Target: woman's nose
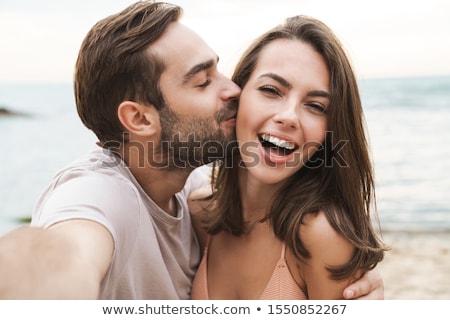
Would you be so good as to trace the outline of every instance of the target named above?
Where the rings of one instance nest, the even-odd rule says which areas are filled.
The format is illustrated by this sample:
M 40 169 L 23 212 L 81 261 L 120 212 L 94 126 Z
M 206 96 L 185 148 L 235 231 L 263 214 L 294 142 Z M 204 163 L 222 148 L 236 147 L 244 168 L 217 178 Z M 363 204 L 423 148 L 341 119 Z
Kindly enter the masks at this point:
M 274 115 L 273 120 L 274 121 L 278 124 L 282 125 L 286 127 L 298 128 L 300 125 L 300 120 L 298 112 L 297 103 L 291 102 L 286 102 L 286 105 L 281 109 Z

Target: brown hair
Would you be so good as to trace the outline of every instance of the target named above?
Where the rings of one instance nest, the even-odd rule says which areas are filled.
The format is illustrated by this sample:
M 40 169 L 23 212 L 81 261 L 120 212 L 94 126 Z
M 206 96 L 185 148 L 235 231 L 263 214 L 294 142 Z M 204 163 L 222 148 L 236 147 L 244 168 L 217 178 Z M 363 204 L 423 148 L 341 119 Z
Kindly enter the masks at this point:
M 375 267 L 384 255 L 384 248 L 372 226 L 370 212 L 375 209 L 375 197 L 373 171 L 364 130 L 363 112 L 356 79 L 349 60 L 340 42 L 331 30 L 324 24 L 316 19 L 304 16 L 297 16 L 287 19 L 285 23 L 272 29 L 254 41 L 244 54 L 238 64 L 232 78 L 241 88 L 245 86 L 257 63 L 260 54 L 265 46 L 278 39 L 287 39 L 298 40 L 311 45 L 325 60 L 330 74 L 331 98 L 327 111 L 327 125 L 328 131 L 323 145 L 303 167 L 289 179 L 273 200 L 272 206 L 268 210 L 265 220 L 269 220 L 277 237 L 286 243 L 298 259 L 307 259 L 309 255 L 298 235 L 299 228 L 306 214 L 324 211 L 333 228 L 347 238 L 356 247 L 353 259 L 347 264 L 330 270 L 334 279 L 341 279 L 351 276 L 358 270 L 367 270 Z M 238 182 L 239 157 L 233 156 L 225 160 L 213 182 L 216 190 L 214 216 L 209 229 L 210 234 L 225 231 L 237 235 L 245 233 L 245 223 L 243 219 Z
M 164 99 L 159 87 L 159 79 L 164 69 L 164 65 L 159 57 L 147 50 L 149 45 L 159 39 L 171 22 L 177 21 L 183 12 L 179 6 L 161 2 L 141 1 L 131 5 L 119 13 L 110 16 L 98 22 L 87 34 L 81 46 L 75 68 L 74 85 L 76 102 L 78 113 L 85 126 L 92 130 L 102 142 L 115 141 L 122 142 L 124 130 L 117 116 L 117 109 L 122 101 L 130 100 L 147 104 L 152 104 L 159 109 L 164 105 Z

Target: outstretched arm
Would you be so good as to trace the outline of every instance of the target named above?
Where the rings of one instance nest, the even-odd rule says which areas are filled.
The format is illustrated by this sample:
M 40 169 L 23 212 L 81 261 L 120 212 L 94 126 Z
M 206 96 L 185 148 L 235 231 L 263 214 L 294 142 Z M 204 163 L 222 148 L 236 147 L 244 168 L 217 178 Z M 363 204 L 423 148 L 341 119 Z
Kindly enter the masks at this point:
M 71 220 L 53 225 L 47 229 L 32 227 L 20 227 L 8 233 L 0 238 L 0 299 L 97 299 L 99 294 L 100 284 L 110 264 L 113 250 L 113 241 L 109 232 L 100 224 L 86 220 Z

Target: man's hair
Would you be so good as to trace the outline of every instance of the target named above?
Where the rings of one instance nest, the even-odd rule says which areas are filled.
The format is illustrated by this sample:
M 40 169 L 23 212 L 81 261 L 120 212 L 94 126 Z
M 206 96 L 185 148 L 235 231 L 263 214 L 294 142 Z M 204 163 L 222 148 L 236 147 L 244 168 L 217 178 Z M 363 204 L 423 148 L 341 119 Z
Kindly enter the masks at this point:
M 148 1 L 140 1 L 115 14 L 103 19 L 93 26 L 86 36 L 81 46 L 75 68 L 74 83 L 75 96 L 78 113 L 84 125 L 93 131 L 101 142 L 120 141 L 124 138 L 124 129 L 118 118 L 117 111 L 121 102 L 128 100 L 152 105 L 159 110 L 164 104 L 164 99 L 159 86 L 160 77 L 165 67 L 163 61 L 148 49 L 150 45 L 160 38 L 170 24 L 177 21 L 183 12 L 181 7 L 168 3 Z

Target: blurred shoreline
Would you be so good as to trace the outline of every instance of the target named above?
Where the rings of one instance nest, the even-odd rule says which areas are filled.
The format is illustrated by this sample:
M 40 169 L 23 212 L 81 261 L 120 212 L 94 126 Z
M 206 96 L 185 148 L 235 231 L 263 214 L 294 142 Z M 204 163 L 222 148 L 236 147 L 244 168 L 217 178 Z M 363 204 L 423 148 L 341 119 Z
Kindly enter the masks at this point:
M 392 248 L 387 252 L 385 258 L 377 267 L 383 279 L 386 300 L 433 300 L 450 299 L 450 232 L 428 231 L 383 231 L 383 238 L 384 242 Z

